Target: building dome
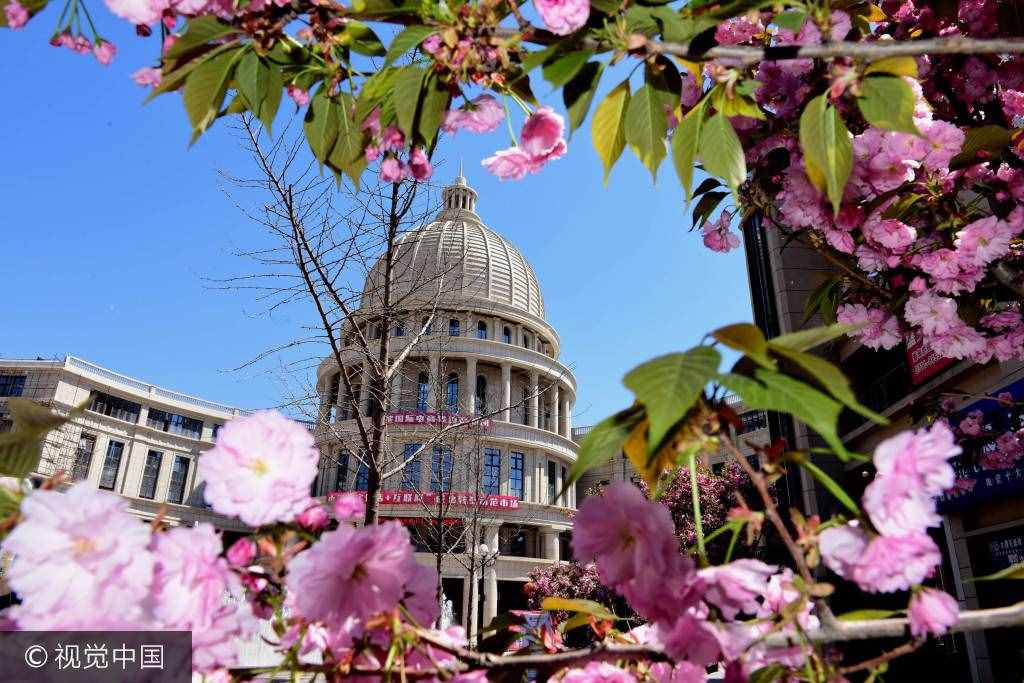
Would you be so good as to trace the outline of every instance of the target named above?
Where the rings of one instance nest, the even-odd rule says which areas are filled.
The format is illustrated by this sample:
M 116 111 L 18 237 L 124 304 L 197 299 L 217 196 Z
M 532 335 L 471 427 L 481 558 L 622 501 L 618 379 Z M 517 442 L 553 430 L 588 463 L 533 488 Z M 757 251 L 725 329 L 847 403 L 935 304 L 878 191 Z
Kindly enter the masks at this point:
M 538 280 L 531 266 L 515 246 L 485 225 L 475 211 L 477 194 L 461 174 L 443 192 L 443 208 L 433 222 L 405 233 L 399 240 L 395 284 L 398 296 L 422 302 L 436 300 L 449 306 L 520 312 L 544 320 L 544 303 Z M 378 262 L 371 270 L 362 293 L 361 306 L 365 311 L 374 309 L 375 293 L 380 291 L 382 263 Z

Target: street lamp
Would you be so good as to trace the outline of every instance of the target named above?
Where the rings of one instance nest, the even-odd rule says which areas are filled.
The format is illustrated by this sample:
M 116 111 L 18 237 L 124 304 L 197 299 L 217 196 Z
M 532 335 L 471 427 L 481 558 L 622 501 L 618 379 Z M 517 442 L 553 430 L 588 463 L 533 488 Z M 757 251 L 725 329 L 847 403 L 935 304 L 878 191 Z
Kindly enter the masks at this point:
M 489 567 L 496 563 L 497 558 L 499 554 L 499 548 L 492 549 L 487 543 L 480 543 L 477 549 L 478 557 L 477 585 L 476 606 L 476 612 L 477 618 L 483 614 L 484 602 L 485 571 Z M 476 632 L 477 626 L 474 622 L 472 631 Z

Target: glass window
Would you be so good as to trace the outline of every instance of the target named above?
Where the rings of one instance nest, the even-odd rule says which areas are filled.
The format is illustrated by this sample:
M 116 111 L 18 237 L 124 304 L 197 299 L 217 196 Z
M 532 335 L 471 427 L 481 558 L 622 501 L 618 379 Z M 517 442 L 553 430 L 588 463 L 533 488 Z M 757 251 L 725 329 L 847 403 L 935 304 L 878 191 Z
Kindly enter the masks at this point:
M 547 484 L 548 492 L 548 499 L 551 504 L 554 504 L 557 491 L 556 472 L 556 465 L 554 461 L 548 461 L 547 466 L 547 476 L 548 480 Z
M 79 438 L 78 445 L 76 449 L 74 461 L 70 475 L 72 481 L 78 481 L 86 479 L 88 475 L 92 457 L 95 449 L 96 439 L 95 435 L 86 433 L 82 433 Z
M 124 443 L 112 440 L 108 444 L 100 480 L 99 487 L 103 489 L 112 490 L 115 488 L 124 447 Z
M 460 321 L 457 319 L 449 319 L 449 336 L 460 336 Z
M 522 500 L 524 497 L 524 454 L 519 452 L 510 452 L 510 470 L 509 474 L 510 488 L 510 494 Z
M 213 440 L 217 439 L 219 431 L 224 425 L 215 422 L 212 426 L 212 436 Z
M 22 396 L 27 376 L 25 375 L 0 375 L 0 397 L 17 397 Z
M 443 446 L 435 446 L 433 450 L 431 464 L 431 475 L 430 490 L 434 492 L 447 491 L 451 490 L 453 466 L 453 459 L 451 450 Z
M 93 391 L 89 410 L 105 415 L 137 424 L 141 408 L 141 404 L 97 391 Z
M 418 374 L 417 399 L 417 405 L 416 410 L 419 412 L 427 412 L 429 409 L 428 403 L 429 397 L 429 376 L 425 371 Z
M 374 340 L 378 340 L 382 338 L 382 326 L 379 324 L 374 324 L 372 328 L 372 336 Z
M 368 491 L 368 464 L 364 462 L 360 462 L 358 466 L 356 474 L 355 489 L 357 491 Z
M 189 458 L 182 456 L 176 456 L 172 466 L 167 499 L 170 503 L 179 504 L 183 502 L 185 495 L 185 490 L 189 469 Z
M 147 417 L 147 426 L 156 429 L 197 439 L 201 438 L 203 421 L 157 409 L 151 408 Z
M 741 415 L 742 427 L 740 433 L 742 434 L 766 428 L 767 424 L 766 412 L 759 410 L 746 412 Z
M 396 323 L 395 334 L 396 337 L 402 337 L 406 335 L 405 321 L 401 320 Z
M 350 453 L 347 449 L 341 449 L 338 455 L 338 459 L 334 489 L 336 491 L 343 491 L 347 483 L 348 473 L 349 469 Z
M 501 451 L 499 449 L 487 447 L 484 451 L 483 492 L 488 495 L 498 495 L 500 490 Z
M 478 375 L 476 380 L 475 405 L 475 414 L 479 415 L 484 414 L 487 410 L 487 379 L 482 375 Z
M 431 318 L 427 317 L 424 317 L 421 322 L 421 328 L 424 334 L 428 335 L 432 334 L 432 323 L 429 322 Z
M 142 498 L 154 499 L 162 460 L 163 453 L 155 450 L 150 450 L 147 455 L 142 476 L 139 494 Z
M 560 468 L 561 477 L 560 481 L 564 483 L 567 477 L 567 468 L 563 466 Z M 567 503 L 566 497 L 564 493 L 561 498 L 561 503 L 566 506 Z
M 504 343 L 511 344 L 512 342 L 512 335 L 510 327 L 504 326 L 502 334 L 502 340 Z
M 530 335 L 524 332 L 523 337 L 523 346 L 526 348 L 530 348 Z
M 459 413 L 459 380 L 457 374 L 451 373 L 449 376 L 447 384 L 447 411 L 450 413 Z
M 480 339 L 488 339 L 488 330 L 486 322 L 480 320 L 477 325 L 477 337 Z
M 411 460 L 408 460 L 421 446 L 421 444 L 405 444 L 403 454 L 403 460 L 407 460 L 403 468 L 403 473 L 401 485 L 401 490 L 414 491 L 419 491 L 421 484 L 421 480 L 422 462 L 419 454 Z

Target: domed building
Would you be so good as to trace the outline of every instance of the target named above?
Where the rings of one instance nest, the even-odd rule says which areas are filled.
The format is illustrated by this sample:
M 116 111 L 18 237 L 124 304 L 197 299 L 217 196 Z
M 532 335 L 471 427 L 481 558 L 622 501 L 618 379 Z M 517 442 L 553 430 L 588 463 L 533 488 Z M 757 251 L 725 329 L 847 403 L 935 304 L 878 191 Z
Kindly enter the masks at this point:
M 559 496 L 577 451 L 570 419 L 576 396 L 576 381 L 571 370 L 559 360 L 561 340 L 546 319 L 541 286 L 530 264 L 513 244 L 485 225 L 476 211 L 477 193 L 461 175 L 443 191 L 443 207 L 433 222 L 402 234 L 395 253 L 390 295 L 401 302 L 402 313 L 390 334 L 393 355 L 413 345 L 389 391 L 387 450 L 401 464 L 403 454 L 415 454 L 382 483 L 380 517 L 399 519 L 411 529 L 420 562 L 434 566 L 442 550 L 447 550 L 440 567 L 454 622 L 466 624 L 476 609 L 469 596 L 482 594 L 480 609 L 484 625 L 497 613 L 526 607 L 523 587 L 531 570 L 568 558 L 568 532 L 576 499 L 574 488 Z M 356 324 L 371 344 L 383 336 L 375 315 L 384 278 L 380 261 L 369 270 L 357 311 L 343 330 L 342 364 L 351 379 L 347 401 L 336 357 L 328 357 L 319 365 L 317 383 L 328 428 L 317 430 L 324 455 L 316 494 L 330 498 L 333 492 L 367 490 L 367 467 L 357 458 L 353 404 L 369 417 L 381 406 L 367 394 L 367 355 L 354 341 Z M 469 583 L 482 576 L 482 589 Z

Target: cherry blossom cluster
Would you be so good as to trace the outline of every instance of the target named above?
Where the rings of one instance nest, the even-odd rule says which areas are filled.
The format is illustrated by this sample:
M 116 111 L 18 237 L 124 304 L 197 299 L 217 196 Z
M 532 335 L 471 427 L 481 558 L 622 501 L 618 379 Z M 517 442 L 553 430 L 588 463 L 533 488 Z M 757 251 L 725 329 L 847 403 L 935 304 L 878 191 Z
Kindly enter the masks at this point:
M 369 136 L 370 140 L 364 151 L 366 162 L 379 161 L 379 176 L 382 182 L 391 183 L 399 183 L 409 177 L 421 182 L 427 180 L 432 176 L 433 170 L 431 162 L 421 147 L 413 147 L 408 150 L 407 159 L 403 160 L 401 155 L 406 151 L 407 143 L 404 133 L 396 126 L 382 127 L 379 108 L 375 108 L 362 124 L 363 131 Z
M 953 426 L 957 441 L 964 448 L 965 452 L 974 456 L 978 465 L 985 470 L 999 470 L 1012 468 L 1024 455 L 1024 430 L 1013 429 L 1012 414 L 1019 404 L 1011 392 L 1005 391 L 993 396 L 985 397 L 991 406 L 990 410 L 974 409 L 963 415 L 957 415 L 955 399 L 948 399 L 942 402 L 939 413 L 947 419 Z M 995 411 L 1005 412 L 1010 419 L 1005 422 L 991 419 Z M 959 480 L 957 485 L 968 490 L 973 487 L 974 480 Z

